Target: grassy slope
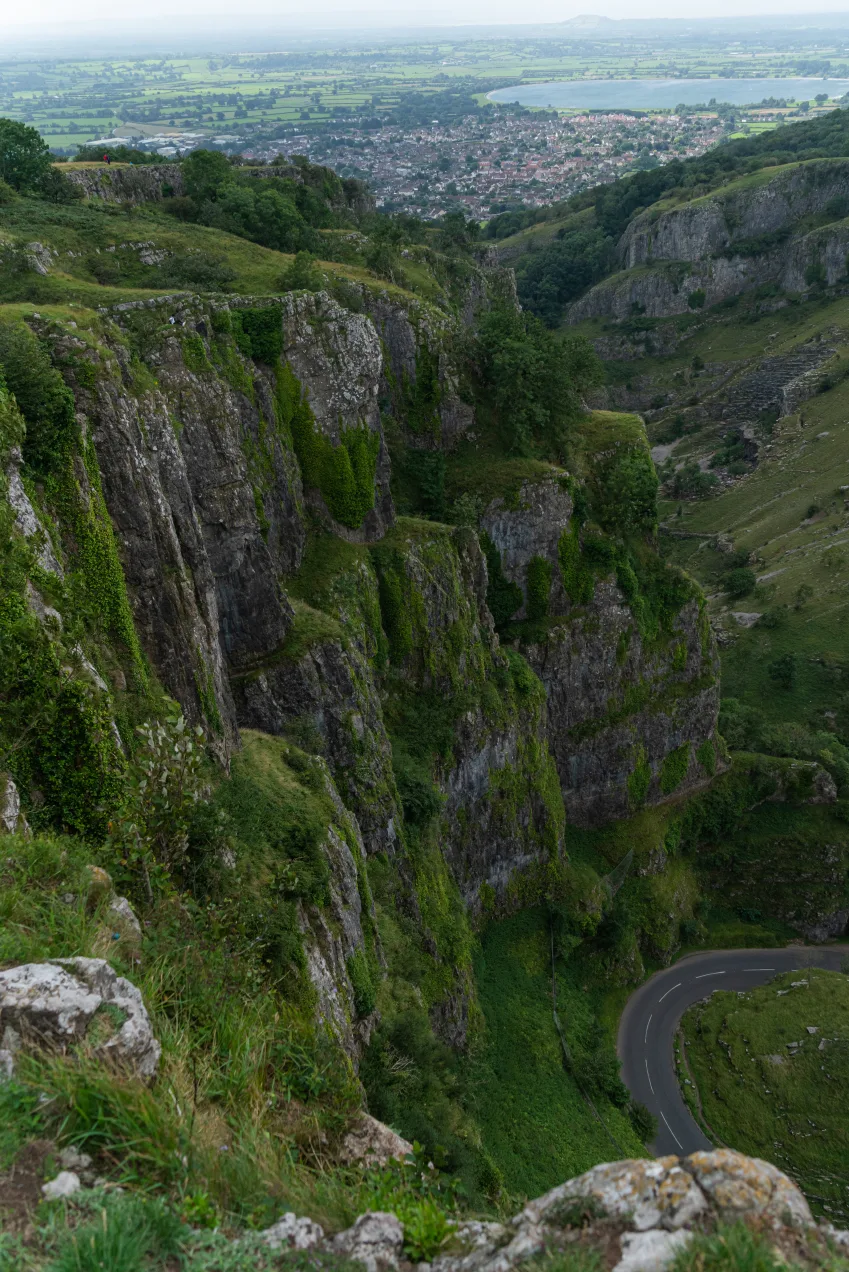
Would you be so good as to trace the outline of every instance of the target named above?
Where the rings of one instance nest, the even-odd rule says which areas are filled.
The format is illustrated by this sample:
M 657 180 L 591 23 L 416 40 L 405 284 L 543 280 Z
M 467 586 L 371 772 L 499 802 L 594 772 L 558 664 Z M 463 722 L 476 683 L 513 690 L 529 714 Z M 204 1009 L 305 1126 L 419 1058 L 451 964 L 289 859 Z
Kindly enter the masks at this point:
M 621 1156 L 642 1156 L 644 1152 L 626 1117 L 603 1100 L 599 1102 L 600 1113 L 615 1138 L 613 1143 L 584 1101 L 574 1081 L 564 1069 L 559 1041 L 553 1024 L 548 930 L 544 912 L 536 908 L 490 926 L 483 936 L 475 970 L 486 1027 L 484 1043 L 471 1063 L 470 1079 L 474 1095 L 474 1111 L 486 1143 L 511 1192 L 533 1196 L 605 1160 Z M 568 1042 L 578 1045 L 592 1023 L 592 1007 L 568 966 L 558 965 L 558 1007 Z
M 843 380 L 834 388 L 807 401 L 797 413 L 781 421 L 764 441 L 757 469 L 714 497 L 684 504 L 679 518 L 672 503 L 661 504 L 661 512 L 677 530 L 730 535 L 737 550 L 756 554 L 759 584 L 752 594 L 730 604 L 732 609 L 761 612 L 783 606 L 778 627 L 734 631 L 734 643 L 723 651 L 723 693 L 755 703 L 772 720 L 799 718 L 826 727 L 825 712 L 835 712 L 842 729 L 849 723 L 844 682 L 847 656 L 844 627 L 849 601 L 849 523 L 840 486 L 849 484 L 849 381 Z M 738 358 L 781 357 L 799 344 L 823 335 L 839 352 L 833 363 L 838 369 L 849 354 L 849 299 L 839 298 L 826 304 L 792 307 L 742 326 L 729 319 L 706 326 L 691 339 L 666 371 L 667 377 L 695 356 L 725 362 L 732 350 Z M 699 578 L 711 595 L 711 610 L 717 614 L 728 608 L 728 600 L 717 588 L 721 557 L 696 538 L 673 543 L 669 555 Z M 791 690 L 777 689 L 767 672 L 767 663 L 788 651 L 801 655 L 795 683 Z M 675 457 L 708 455 L 716 444 L 722 425 L 709 426 L 675 448 Z M 799 606 L 799 588 L 814 590 Z M 819 508 L 812 518 L 807 515 L 812 506 Z
M 146 244 L 179 257 L 187 256 L 226 265 L 236 273 L 235 280 L 218 289 L 247 295 L 280 292 L 282 276 L 293 257 L 213 228 L 180 221 L 153 205 L 128 210 L 94 201 L 61 207 L 33 199 L 20 198 L 0 208 L 0 249 L 7 243 L 41 242 L 58 254 L 47 278 L 29 273 L 15 277 L 8 271 L 0 284 L 0 300 L 32 299 L 36 303 L 75 303 L 94 307 L 184 290 L 199 290 L 189 285 L 158 286 L 157 269 L 140 264 L 137 253 L 123 245 Z M 409 300 L 410 294 L 357 266 L 322 260 L 319 268 L 332 278 L 346 278 Z M 120 279 L 108 285 L 98 285 L 91 268 L 96 261 L 111 258 L 120 269 Z M 432 279 L 425 282 L 432 291 Z
M 829 1218 L 844 1227 L 849 1214 L 849 978 L 839 973 L 813 970 L 786 974 L 747 994 L 717 993 L 685 1014 L 683 1024 L 689 1068 L 695 1079 L 705 1117 L 718 1136 L 731 1147 L 774 1162 L 800 1182 L 810 1197 L 829 1206 Z M 788 1049 L 788 1043 L 802 1041 L 800 1049 Z M 819 1032 L 810 1036 L 807 1027 L 817 1028 Z

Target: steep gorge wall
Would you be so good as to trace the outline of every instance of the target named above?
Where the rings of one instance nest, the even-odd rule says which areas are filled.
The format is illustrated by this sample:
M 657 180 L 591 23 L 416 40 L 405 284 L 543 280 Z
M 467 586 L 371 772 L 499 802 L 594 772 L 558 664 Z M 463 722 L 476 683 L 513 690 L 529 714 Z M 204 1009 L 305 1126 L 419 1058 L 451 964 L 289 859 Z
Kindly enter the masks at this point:
M 650 208 L 632 221 L 618 244 L 621 270 L 599 284 L 569 307 L 569 323 L 600 317 L 622 320 L 638 313 L 654 318 L 691 312 L 694 307 L 713 305 L 771 283 L 789 292 L 803 292 L 819 281 L 831 286 L 846 279 L 849 227 L 844 219 L 849 208 L 846 191 L 849 162 L 835 159 L 811 161 L 774 172 L 770 168 L 716 193 L 673 208 Z
M 322 766 L 332 807 L 322 849 L 334 884 L 323 903 L 304 901 L 299 912 L 306 962 L 320 1011 L 353 1055 L 368 1031 L 369 997 L 350 968 L 380 968 L 380 947 L 371 925 L 367 861 L 393 862 L 399 901 L 441 970 L 425 1003 L 448 1037 L 462 1043 L 469 1011 L 469 968 L 448 937 L 454 905 L 476 914 L 532 902 L 563 874 L 567 821 L 595 825 L 704 782 L 716 710 L 714 653 L 692 588 L 662 630 L 647 636 L 636 616 L 640 595 L 626 597 L 613 567 L 581 575 L 591 592 L 577 599 L 564 556 L 564 537 L 582 548 L 575 524 L 576 479 L 558 470 L 487 510 L 481 525 L 501 555 L 505 576 L 526 589 L 530 563 L 544 560 L 551 573 L 545 632 L 527 632 L 515 649 L 500 643 L 487 605 L 488 565 L 475 530 L 395 517 L 380 401 L 405 376 L 395 409 L 418 400 L 433 406 L 431 445 L 446 444 L 457 432 L 442 412 L 455 412 L 457 372 L 438 328 L 386 304 L 372 319 L 321 294 L 209 301 L 183 295 L 117 306 L 86 330 L 62 319 L 33 321 L 72 392 L 87 461 L 76 466 L 81 484 L 96 480 L 109 516 L 141 652 L 163 687 L 206 732 L 222 763 L 239 754 L 240 737 L 275 735 Z M 76 549 L 62 509 L 48 502 L 39 512 L 65 556 Z M 119 719 L 123 678 L 108 681 L 91 667 Z
M 718 660 L 698 591 L 681 579 L 671 611 L 660 625 L 643 615 L 644 597 L 623 593 L 623 578 L 612 557 L 591 566 L 583 559 L 580 546 L 589 534 L 577 526 L 568 475 L 554 471 L 550 477 L 524 484 L 509 508 L 500 498 L 484 513 L 483 526 L 502 555 L 504 574 L 525 591 L 527 612 L 528 566 L 541 559 L 548 564 L 551 581 L 545 621 L 522 635 L 520 648 L 546 689 L 549 739 L 569 820 L 580 825 L 596 825 L 704 784 L 715 772 L 717 749 L 714 738 L 719 701 Z

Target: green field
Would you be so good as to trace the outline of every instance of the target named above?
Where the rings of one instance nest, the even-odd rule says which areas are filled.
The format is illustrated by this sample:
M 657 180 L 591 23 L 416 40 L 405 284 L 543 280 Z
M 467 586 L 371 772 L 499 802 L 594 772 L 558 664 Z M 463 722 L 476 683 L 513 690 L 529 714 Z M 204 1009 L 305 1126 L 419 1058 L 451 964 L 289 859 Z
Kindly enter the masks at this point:
M 704 1003 L 691 1008 L 683 1019 L 686 1063 L 696 1085 L 703 1119 L 715 1135 L 729 1147 L 773 1162 L 802 1185 L 810 1201 L 839 1227 L 849 1218 L 849 977 L 840 973 L 814 970 L 788 973 L 747 993 L 715 993 Z
M 364 114 L 388 120 L 412 95 L 444 96 L 447 90 L 483 105 L 488 91 L 504 85 L 562 79 L 759 76 L 812 74 L 846 75 L 849 58 L 846 49 L 831 41 L 810 46 L 810 37 L 801 36 L 792 51 L 765 35 L 751 41 L 746 59 L 734 39 L 700 37 L 684 40 L 674 37 L 569 38 L 555 34 L 549 38 L 453 39 L 395 42 L 379 40 L 330 49 L 204 57 L 194 56 L 35 61 L 19 58 L 0 61 L 0 113 L 36 125 L 52 147 L 68 150 L 93 138 L 120 135 L 150 136 L 194 130 L 207 137 L 237 133 L 262 139 L 286 129 L 314 133 Z M 440 101 L 440 122 L 446 122 L 445 103 Z M 755 131 L 769 124 L 756 122 L 745 125 Z

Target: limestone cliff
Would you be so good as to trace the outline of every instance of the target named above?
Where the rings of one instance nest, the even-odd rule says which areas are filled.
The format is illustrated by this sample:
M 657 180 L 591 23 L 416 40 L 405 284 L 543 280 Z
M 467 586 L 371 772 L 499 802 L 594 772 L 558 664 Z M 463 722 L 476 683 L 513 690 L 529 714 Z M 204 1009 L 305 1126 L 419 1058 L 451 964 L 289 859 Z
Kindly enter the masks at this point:
M 568 819 L 578 824 L 597 824 L 705 783 L 715 770 L 716 750 L 713 739 L 718 708 L 718 661 L 698 592 L 682 578 L 669 574 L 670 603 L 660 622 L 648 612 L 644 596 L 590 529 L 577 526 L 568 473 L 553 471 L 550 476 L 523 485 L 509 507 L 499 498 L 484 513 L 483 526 L 502 556 L 504 573 L 526 593 L 518 617 L 527 616 L 530 563 L 545 561 L 550 582 L 543 621 L 521 633 L 520 648 L 546 689 L 549 742 L 558 772 Z
M 488 560 L 475 529 L 395 516 L 382 402 L 387 403 L 413 439 L 435 449 L 453 445 L 474 416 L 461 398 L 449 324 L 428 311 L 372 296 L 368 314 L 319 293 L 270 298 L 170 296 L 115 306 L 84 329 L 60 317 L 31 320 L 72 394 L 78 433 L 74 498 L 102 499 L 103 534 L 109 534 L 139 665 L 203 729 L 223 765 L 240 755 L 240 730 L 260 731 L 318 759 L 333 809 L 321 842 L 329 883 L 298 901 L 303 955 L 321 1016 L 354 1055 L 365 1036 L 381 954 L 370 915 L 369 862 L 392 862 L 392 904 L 407 914 L 437 971 L 423 1001 L 448 1038 L 463 1042 L 471 1001 L 469 954 L 457 949 L 458 915 L 488 913 L 536 900 L 561 877 L 567 857 L 567 822 L 593 825 L 694 788 L 714 770 L 716 660 L 694 587 L 660 565 L 649 534 L 628 556 L 609 521 L 601 536 L 577 514 L 605 486 L 617 456 L 648 457 L 640 424 L 626 421 L 623 451 L 613 421 L 589 416 L 586 446 L 574 474 L 537 464 L 537 478 L 486 507 L 479 525 L 506 578 L 523 589 L 519 636 L 499 640 L 488 604 Z M 79 547 L 66 503 L 34 490 L 35 538 L 75 572 Z M 112 666 L 108 639 L 86 653 L 107 709 L 125 730 L 131 663 Z M 547 581 L 544 614 L 528 589 L 541 570 Z M 21 792 L 26 812 L 35 796 L 22 769 Z
M 596 286 L 569 308 L 569 321 L 575 323 L 591 318 L 605 317 L 623 320 L 637 313 L 654 318 L 683 314 L 771 284 L 790 292 L 802 292 L 819 283 L 834 284 L 845 278 L 849 233 L 845 195 L 847 161 L 823 159 L 761 171 L 709 195 L 675 206 L 661 202 L 633 219 L 617 244 L 621 270 Z

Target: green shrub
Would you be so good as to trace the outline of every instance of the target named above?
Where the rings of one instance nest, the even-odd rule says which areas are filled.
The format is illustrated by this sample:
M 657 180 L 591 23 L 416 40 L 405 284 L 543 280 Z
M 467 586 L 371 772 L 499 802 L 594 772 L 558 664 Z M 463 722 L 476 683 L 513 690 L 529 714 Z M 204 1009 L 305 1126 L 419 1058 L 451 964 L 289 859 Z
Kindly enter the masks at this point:
M 767 674 L 774 683 L 784 690 L 790 690 L 794 684 L 796 673 L 796 655 L 792 652 L 788 652 L 767 663 Z
M 696 759 L 707 774 L 712 777 L 716 770 L 716 750 L 711 739 L 707 738 L 701 743 L 696 752 Z
M 241 327 L 242 347 L 247 343 L 250 355 L 256 360 L 272 367 L 276 366 L 283 352 L 282 314 L 277 305 L 262 308 L 249 308 L 234 310 L 233 319 Z
M 631 1100 L 628 1106 L 628 1114 L 635 1132 L 642 1143 L 647 1145 L 653 1141 L 657 1133 L 658 1127 L 658 1120 L 645 1105 L 637 1101 Z
M 0 122 L 0 178 L 16 190 L 34 191 L 39 189 L 49 176 L 52 158 L 47 145 L 36 128 L 4 117 Z
M 704 307 L 706 300 L 706 294 L 704 289 L 698 288 L 688 294 L 688 306 L 692 309 L 696 310 Z
M 438 437 L 440 432 L 440 417 L 439 410 L 442 399 L 442 388 L 439 376 L 439 356 L 424 342 L 417 347 L 415 377 L 409 377 L 405 374 L 402 381 L 401 408 L 402 421 L 407 429 L 414 434 Z
M 627 779 L 627 786 L 630 804 L 633 809 L 639 809 L 645 802 L 652 779 L 652 772 L 644 747 L 638 745 L 635 751 L 635 763 L 634 768 Z
M 405 594 L 403 562 L 393 556 L 388 559 L 381 554 L 375 553 L 374 558 L 377 567 L 381 623 L 389 644 L 390 659 L 398 664 L 413 650 L 412 622 Z
M 784 1272 L 788 1265 L 783 1256 L 775 1252 L 773 1244 L 767 1236 L 754 1231 L 745 1224 L 741 1222 L 731 1226 L 721 1225 L 714 1234 L 696 1234 L 686 1248 L 678 1252 L 670 1267 L 670 1272 Z
M 584 559 L 582 552 L 578 526 L 573 516 L 571 527 L 562 531 L 558 545 L 558 557 L 565 593 L 574 605 L 586 605 L 592 603 L 595 582 L 592 570 Z
M 197 334 L 189 334 L 182 337 L 182 345 L 183 359 L 187 369 L 196 374 L 211 370 L 211 365 L 207 357 L 206 350 L 202 337 Z
M 486 532 L 481 532 L 480 540 L 487 562 L 488 571 L 487 604 L 494 621 L 496 630 L 501 631 L 510 620 L 521 605 L 523 598 L 521 588 L 504 574 L 500 553 Z
M 313 292 L 317 292 L 322 288 L 324 281 L 322 274 L 317 266 L 315 257 L 308 251 L 302 250 L 297 252 L 291 264 L 284 272 L 280 280 L 280 291 L 292 291 L 296 290 Z
M 24 462 L 40 477 L 45 477 L 59 469 L 66 461 L 78 437 L 73 395 L 52 363 L 46 348 L 23 323 L 17 324 L 2 322 L 0 326 L 0 370 L 7 386 L 15 396 L 18 407 L 26 422 L 26 431 L 22 446 Z
M 678 788 L 685 778 L 688 771 L 691 745 L 688 741 L 666 754 L 662 765 L 660 779 L 661 792 L 668 795 Z
M 526 611 L 528 620 L 532 622 L 540 620 L 547 616 L 552 578 L 552 566 L 545 558 L 538 556 L 533 556 L 528 564 L 527 571 L 527 598 Z
M 617 453 L 613 459 L 599 465 L 592 482 L 592 507 L 594 518 L 603 529 L 624 537 L 652 535 L 657 525 L 657 503 L 658 477 L 648 449 L 641 446 L 633 446 Z
M 393 765 L 395 777 L 404 812 L 405 824 L 416 827 L 423 827 L 432 821 L 439 813 L 443 804 L 443 800 L 438 789 L 434 784 L 428 765 L 420 759 L 411 755 L 404 747 L 396 743 L 393 747 Z
M 730 570 L 723 578 L 723 589 L 731 599 L 738 599 L 750 594 L 756 586 L 757 579 L 754 571 L 746 566 Z
M 278 362 L 276 404 L 279 426 L 290 433 L 305 485 L 320 492 L 330 513 L 338 522 L 351 528 L 358 528 L 366 515 L 374 507 L 376 470 L 381 437 L 364 426 L 343 430 L 338 443 L 334 445 L 318 428 L 307 398 L 288 364 L 280 368 Z
M 358 949 L 348 959 L 346 965 L 353 990 L 355 1009 L 358 1017 L 369 1016 L 375 1007 L 377 994 L 367 956 L 363 949 Z

